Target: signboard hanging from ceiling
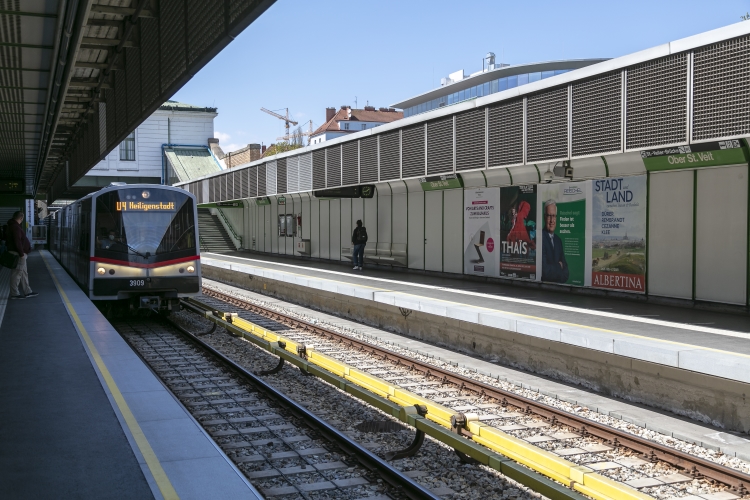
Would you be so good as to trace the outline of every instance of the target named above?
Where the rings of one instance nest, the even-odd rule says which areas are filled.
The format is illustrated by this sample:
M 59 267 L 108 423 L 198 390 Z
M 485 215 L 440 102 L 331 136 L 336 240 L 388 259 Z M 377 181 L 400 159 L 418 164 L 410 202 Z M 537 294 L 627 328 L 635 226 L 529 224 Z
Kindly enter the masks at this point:
M 313 195 L 317 198 L 373 198 L 375 191 L 375 185 L 360 185 L 358 186 L 351 186 L 314 191 Z
M 16 179 L 0 179 L 0 194 L 25 194 L 25 180 L 20 178 Z
M 642 151 L 641 156 L 648 172 L 728 165 L 748 163 L 748 154 L 743 140 L 736 139 L 722 141 L 710 142 L 662 148 Z

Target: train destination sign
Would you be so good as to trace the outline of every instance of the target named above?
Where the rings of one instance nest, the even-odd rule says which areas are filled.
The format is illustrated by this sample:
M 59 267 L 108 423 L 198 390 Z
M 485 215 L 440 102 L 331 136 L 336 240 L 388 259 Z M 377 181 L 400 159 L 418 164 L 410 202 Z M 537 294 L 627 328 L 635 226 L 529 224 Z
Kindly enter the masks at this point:
M 143 202 L 123 201 L 125 202 L 116 201 L 116 211 L 138 211 L 142 212 L 153 211 L 175 211 L 175 202 Z
M 25 183 L 24 179 L 0 179 L 0 194 L 25 194 Z
M 710 142 L 662 148 L 642 151 L 641 156 L 648 171 L 658 171 L 738 164 L 744 164 L 749 161 L 742 140 L 736 139 L 723 141 Z

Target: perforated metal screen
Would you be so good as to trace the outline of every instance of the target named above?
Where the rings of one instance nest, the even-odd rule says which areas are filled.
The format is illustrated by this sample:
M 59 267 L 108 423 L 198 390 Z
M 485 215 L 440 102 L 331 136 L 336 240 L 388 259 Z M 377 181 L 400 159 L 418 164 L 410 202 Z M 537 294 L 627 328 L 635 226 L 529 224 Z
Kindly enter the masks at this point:
M 687 54 L 682 53 L 641 64 L 627 69 L 627 86 L 626 147 L 630 149 L 679 143 L 686 141 L 687 117 Z
M 523 100 L 509 101 L 489 108 L 488 129 L 488 167 L 519 164 L 523 162 Z
M 456 171 L 484 168 L 485 164 L 486 139 L 485 128 L 485 108 L 480 108 L 456 115 Z
M 252 167 L 248 169 L 248 189 L 250 197 L 254 197 L 258 196 L 258 167 Z
M 273 195 L 277 194 L 277 161 L 273 160 L 265 164 L 266 189 L 265 194 L 268 195 Z
M 428 123 L 427 128 L 427 174 L 430 175 L 453 172 L 453 117 L 449 117 L 440 120 Z
M 343 164 L 342 169 L 342 184 L 346 185 L 359 184 L 359 166 L 358 168 L 359 155 L 358 151 L 359 141 L 351 141 L 342 145 Z
M 304 154 L 299 156 L 299 191 L 309 191 L 313 189 L 312 153 Z
M 620 151 L 621 147 L 622 103 L 622 73 L 618 71 L 583 82 L 572 85 L 572 156 L 577 156 Z
M 312 163 L 312 173 L 313 189 L 322 189 L 326 187 L 326 167 L 325 150 L 321 149 L 313 152 Z
M 266 170 L 267 172 L 266 164 L 258 165 L 257 188 L 258 191 L 257 196 L 264 196 L 267 194 L 266 189 Z
M 400 166 L 400 135 L 399 131 L 395 131 L 379 135 L 379 181 L 398 179 L 401 175 Z
M 424 176 L 426 172 L 425 163 L 425 126 L 424 124 L 402 129 L 402 174 L 403 178 Z
M 326 187 L 336 187 L 341 185 L 341 146 L 335 146 L 326 149 Z
M 300 156 L 290 157 L 287 161 L 287 185 L 286 192 L 292 193 L 299 191 L 299 162 Z
M 219 187 L 218 200 L 221 201 L 225 200 L 228 198 L 226 197 L 227 191 L 226 187 L 227 185 L 227 176 L 228 175 L 224 174 L 219 176 L 218 181 Z
M 369 182 L 378 182 L 378 170 L 377 157 L 378 153 L 377 148 L 377 136 L 370 136 L 359 141 L 360 143 L 360 182 L 364 183 Z
M 540 161 L 559 159 L 568 157 L 568 88 L 565 87 L 530 96 L 527 100 L 527 159 L 529 163 Z
M 693 139 L 698 140 L 750 134 L 750 36 L 744 36 L 709 46 L 695 51 L 693 65 Z
M 243 169 L 236 173 L 238 173 L 240 183 L 239 198 L 245 198 L 249 197 L 249 184 L 248 180 L 249 174 L 250 169 Z
M 276 194 L 282 194 L 287 192 L 287 166 L 288 162 L 287 158 L 282 158 L 277 161 L 277 173 Z

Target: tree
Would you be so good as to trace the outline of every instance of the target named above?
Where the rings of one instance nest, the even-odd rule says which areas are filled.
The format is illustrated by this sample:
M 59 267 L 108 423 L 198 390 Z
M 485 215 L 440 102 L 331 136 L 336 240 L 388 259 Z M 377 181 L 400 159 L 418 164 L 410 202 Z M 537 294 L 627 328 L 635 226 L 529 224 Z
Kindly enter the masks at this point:
M 305 143 L 304 135 L 301 126 L 297 126 L 294 130 L 289 144 L 299 147 L 304 147 Z

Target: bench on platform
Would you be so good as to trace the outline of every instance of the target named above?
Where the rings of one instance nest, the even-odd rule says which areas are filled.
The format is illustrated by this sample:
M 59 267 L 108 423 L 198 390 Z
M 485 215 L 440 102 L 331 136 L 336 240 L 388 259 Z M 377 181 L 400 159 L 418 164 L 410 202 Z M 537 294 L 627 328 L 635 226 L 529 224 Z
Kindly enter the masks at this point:
M 364 258 L 365 262 L 387 265 L 407 267 L 407 244 L 383 242 L 368 242 L 365 247 L 364 254 Z M 341 255 L 347 259 L 352 260 L 352 247 L 341 247 Z

